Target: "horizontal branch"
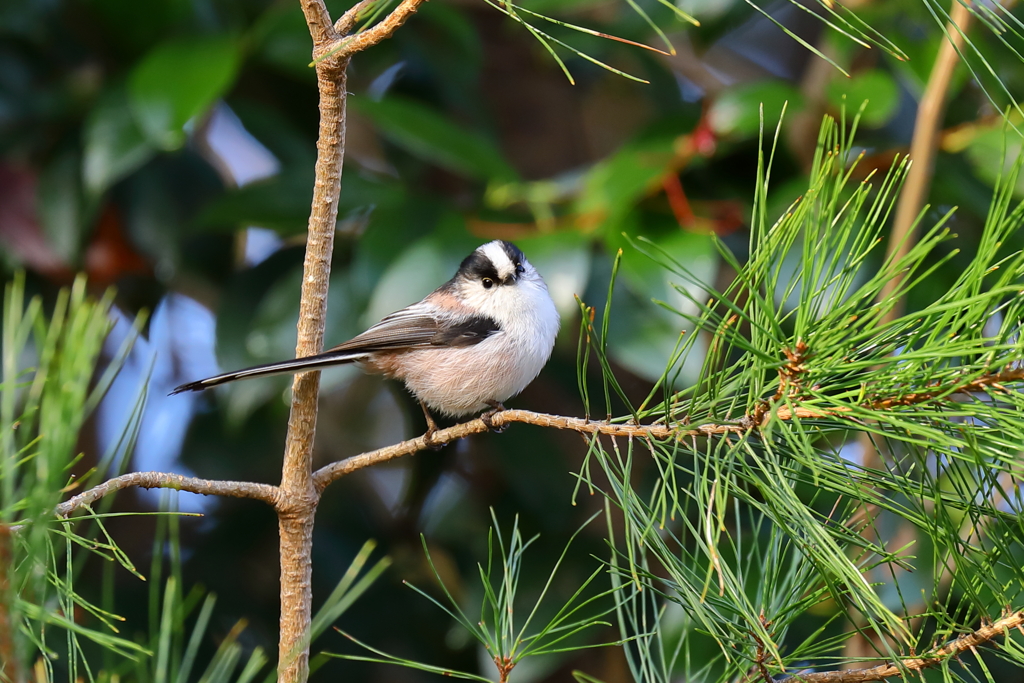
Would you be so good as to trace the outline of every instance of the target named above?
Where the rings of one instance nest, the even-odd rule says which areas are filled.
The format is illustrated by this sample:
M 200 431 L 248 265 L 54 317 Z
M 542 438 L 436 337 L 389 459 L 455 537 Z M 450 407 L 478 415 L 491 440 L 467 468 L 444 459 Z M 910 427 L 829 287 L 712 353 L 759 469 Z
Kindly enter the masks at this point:
M 1012 629 L 1020 629 L 1024 621 L 1024 609 L 1010 614 L 989 625 L 958 638 L 935 651 L 931 656 L 902 660 L 899 665 L 885 664 L 870 668 L 794 675 L 791 680 L 803 683 L 865 683 L 884 680 L 895 677 L 903 677 L 906 673 L 919 671 L 940 664 L 950 658 L 989 642 L 1001 635 L 1007 634 Z
M 984 391 L 989 388 L 1005 391 L 1003 384 L 1024 381 L 1024 368 L 1010 368 L 999 372 L 986 374 L 954 385 L 945 385 L 940 381 L 926 385 L 923 391 L 915 392 L 893 397 L 876 397 L 869 403 L 869 407 L 876 410 L 886 410 L 894 407 L 915 405 L 939 398 L 949 397 L 954 394 L 966 394 Z
M 58 516 L 67 516 L 79 508 L 93 503 L 111 493 L 130 487 L 139 487 L 147 489 L 160 488 L 191 492 L 196 494 L 255 499 L 274 505 L 278 496 L 278 488 L 272 485 L 248 482 L 208 480 L 171 473 L 153 472 L 135 472 L 113 478 L 78 495 L 58 505 L 55 512 Z
M 644 425 L 598 421 L 519 410 L 507 410 L 494 414 L 490 419 L 491 427 L 500 428 L 513 423 L 522 423 L 548 428 L 570 430 L 585 434 L 661 439 L 738 434 L 750 431 L 754 426 L 744 419 L 734 423 L 710 423 L 689 427 L 681 427 L 658 424 Z M 325 466 L 314 473 L 314 483 L 320 491 L 335 480 L 354 471 L 427 449 L 432 446 L 443 445 L 489 429 L 482 419 L 478 418 L 434 433 L 430 440 L 420 437 L 348 458 Z M 796 417 L 807 419 L 840 415 L 849 409 L 838 408 L 827 411 L 821 409 L 780 407 L 776 414 L 779 419 L 786 420 Z
M 548 428 L 573 430 L 579 433 L 641 438 L 680 439 L 701 436 L 719 436 L 729 434 L 743 434 L 765 426 L 773 417 L 785 421 L 795 419 L 848 418 L 855 406 L 838 406 L 822 407 L 779 405 L 773 410 L 762 404 L 751 413 L 731 422 L 711 422 L 693 426 L 678 422 L 674 425 L 658 424 L 645 425 L 589 420 L 521 410 L 507 410 L 494 414 L 490 420 L 491 426 L 498 428 L 514 423 L 524 423 Z M 478 418 L 434 433 L 429 441 L 422 436 L 383 448 L 358 455 L 325 466 L 314 473 L 314 485 L 318 491 L 351 472 L 424 450 L 432 446 L 442 445 L 488 430 L 488 425 Z M 878 397 L 857 406 L 862 409 L 877 410 L 917 405 L 966 393 L 982 391 L 988 388 L 1004 389 L 1003 384 L 1024 380 L 1024 369 L 1013 368 L 956 383 L 928 385 L 925 390 L 891 397 Z M 788 401 L 795 403 L 800 399 L 793 395 Z
M 773 417 L 784 421 L 793 419 L 848 418 L 854 407 L 842 406 L 821 407 L 780 405 L 774 411 L 761 408 L 732 422 L 711 422 L 692 426 L 681 423 L 644 425 L 592 420 L 519 410 L 507 410 L 494 414 L 490 419 L 491 427 L 499 428 L 515 423 L 524 423 L 542 427 L 575 431 L 579 433 L 637 438 L 678 439 L 702 436 L 740 435 L 765 426 Z M 200 494 L 256 499 L 275 506 L 279 497 L 279 487 L 261 483 L 210 480 L 158 472 L 136 472 L 117 477 L 75 496 L 57 507 L 56 514 L 65 516 L 82 506 L 90 504 L 110 493 L 133 486 L 182 490 Z M 313 480 L 317 492 L 321 492 L 331 483 L 352 472 L 487 431 L 490 427 L 478 418 L 435 432 L 430 441 L 422 436 L 326 465 L 314 473 Z M 1004 383 L 1024 381 L 1024 369 L 1009 369 L 953 384 L 928 386 L 925 390 L 892 397 L 876 397 L 858 407 L 876 410 L 910 406 L 992 388 L 1004 390 Z M 791 396 L 790 403 L 800 400 Z

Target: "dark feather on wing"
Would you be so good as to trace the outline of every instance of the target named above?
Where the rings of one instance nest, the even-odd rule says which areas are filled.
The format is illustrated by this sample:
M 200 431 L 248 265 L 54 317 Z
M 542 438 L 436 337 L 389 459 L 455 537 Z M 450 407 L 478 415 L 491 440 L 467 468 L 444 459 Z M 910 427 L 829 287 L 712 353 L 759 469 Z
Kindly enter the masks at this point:
M 419 314 L 404 314 L 400 312 L 384 318 L 381 322 L 354 338 L 330 349 L 329 352 L 367 352 L 403 348 L 419 348 L 435 346 L 469 346 L 480 342 L 501 329 L 490 317 L 474 316 L 454 321 L 447 320 L 442 322 L 431 316 Z

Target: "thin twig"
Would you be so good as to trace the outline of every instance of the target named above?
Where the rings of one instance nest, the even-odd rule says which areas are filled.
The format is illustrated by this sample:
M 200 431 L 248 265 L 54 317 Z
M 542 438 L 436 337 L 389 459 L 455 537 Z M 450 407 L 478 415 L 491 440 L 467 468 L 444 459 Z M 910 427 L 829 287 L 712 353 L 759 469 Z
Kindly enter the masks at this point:
M 718 436 L 730 434 L 743 434 L 767 426 L 773 417 L 783 421 L 797 419 L 847 418 L 857 410 L 877 410 L 918 405 L 936 400 L 949 400 L 955 395 L 979 391 L 1012 382 L 1024 381 L 1024 369 L 1009 369 L 955 383 L 930 385 L 930 389 L 897 396 L 875 397 L 861 405 L 823 407 L 778 405 L 776 410 L 758 410 L 750 415 L 733 422 L 710 422 L 694 426 L 676 427 L 660 424 L 643 425 L 591 420 L 518 410 L 506 410 L 490 417 L 491 426 L 497 428 L 516 422 L 549 428 L 571 430 L 586 434 L 678 440 L 698 436 Z M 488 430 L 488 426 L 479 418 L 434 433 L 430 441 L 420 437 L 348 458 L 322 467 L 313 474 L 314 485 L 319 492 L 334 481 L 352 472 L 426 449 L 432 444 L 444 444 Z
M 774 679 L 766 667 L 767 653 L 763 643 L 755 636 L 757 642 L 756 657 L 756 665 L 757 671 L 761 679 L 765 683 L 774 683 Z
M 869 668 L 794 675 L 791 680 L 807 683 L 865 683 L 875 681 L 882 681 L 894 677 L 903 677 L 906 673 L 919 671 L 942 663 L 949 658 L 986 643 L 1024 624 L 1024 609 L 1008 615 L 987 626 L 984 626 L 973 632 L 960 637 L 940 648 L 929 656 L 902 660 L 897 664 L 891 663 Z
M 945 385 L 933 384 L 930 389 L 893 397 L 877 397 L 857 406 L 833 406 L 829 408 L 781 405 L 774 411 L 757 411 L 760 420 L 753 420 L 754 413 L 735 422 L 713 422 L 675 427 L 662 424 L 643 425 L 592 420 L 519 410 L 507 410 L 490 417 L 491 426 L 498 428 L 515 423 L 523 423 L 547 428 L 571 430 L 579 433 L 642 438 L 681 440 L 699 436 L 715 436 L 746 433 L 766 426 L 773 417 L 784 421 L 794 419 L 849 418 L 855 409 L 876 410 L 919 405 L 936 400 L 952 400 L 954 396 L 1024 380 L 1024 369 L 1010 369 Z M 113 492 L 133 486 L 148 488 L 169 488 L 203 494 L 257 499 L 278 507 L 283 493 L 278 487 L 257 483 L 209 480 L 157 472 L 136 472 L 111 479 L 60 504 L 55 511 L 57 515 L 64 516 Z M 337 479 L 355 471 L 427 449 L 432 445 L 451 443 L 471 435 L 488 431 L 488 426 L 478 418 L 435 432 L 429 441 L 422 436 L 326 465 L 313 473 L 311 478 L 317 495 Z M 682 425 L 686 422 L 681 419 L 676 423 Z
M 732 432 L 739 433 L 749 430 L 738 424 L 708 424 L 681 430 L 663 425 L 645 425 L 621 424 L 518 410 L 507 410 L 494 414 L 490 419 L 491 427 L 498 428 L 514 423 L 522 423 L 554 429 L 565 429 L 587 434 L 598 434 L 614 436 L 665 438 L 698 435 L 713 436 Z M 426 449 L 431 445 L 446 444 L 489 429 L 482 419 L 478 418 L 434 433 L 429 442 L 422 436 L 410 440 L 358 455 L 325 466 L 314 472 L 314 481 L 318 490 L 322 490 L 328 485 L 339 478 L 358 470 Z M 797 411 L 804 413 L 803 417 L 822 417 L 821 411 Z
M 65 517 L 82 507 L 90 505 L 107 495 L 129 487 L 138 487 L 147 489 L 160 488 L 191 492 L 196 494 L 255 499 L 274 505 L 278 496 L 278 487 L 266 484 L 247 482 L 210 480 L 184 476 L 179 474 L 158 472 L 134 472 L 110 479 L 73 497 L 57 506 L 55 512 L 57 516 Z
M 162 472 L 135 472 L 111 479 L 60 504 L 54 512 L 60 516 L 65 516 L 114 492 L 134 486 L 145 488 L 166 488 L 202 494 L 258 499 L 276 507 L 282 506 L 283 490 L 273 485 L 247 482 L 209 480 Z M 642 425 L 618 424 L 518 410 L 506 410 L 491 417 L 491 427 L 499 428 L 516 422 L 557 429 L 567 429 L 586 434 L 599 434 L 617 436 L 641 436 L 664 439 L 673 437 L 680 438 L 700 435 L 707 436 L 745 432 L 751 429 L 738 424 L 705 424 L 683 430 L 662 425 Z M 427 449 L 438 444 L 446 444 L 489 429 L 482 419 L 477 418 L 436 432 L 429 441 L 422 436 L 326 465 L 313 473 L 312 480 L 317 495 L 332 482 L 355 471 Z M 782 406 L 776 414 L 781 419 L 826 417 L 838 413 L 809 408 L 790 409 Z
M 335 32 L 341 37 L 347 36 L 352 30 L 358 22 L 362 13 L 365 9 L 369 8 L 382 0 L 361 0 L 348 10 L 335 22 L 334 27 Z
M 516 663 L 512 657 L 495 656 L 494 661 L 499 674 L 499 683 L 507 683 L 510 674 Z
M 388 38 L 412 15 L 425 0 L 403 0 L 386 18 L 367 30 L 349 36 L 341 35 L 332 44 L 325 46 L 322 55 L 331 55 L 336 58 L 347 58 L 370 47 L 375 45 Z M 341 27 L 351 29 L 356 20 L 356 14 L 364 3 L 360 2 L 348 12 L 357 11 L 346 20 L 348 13 L 339 20 Z

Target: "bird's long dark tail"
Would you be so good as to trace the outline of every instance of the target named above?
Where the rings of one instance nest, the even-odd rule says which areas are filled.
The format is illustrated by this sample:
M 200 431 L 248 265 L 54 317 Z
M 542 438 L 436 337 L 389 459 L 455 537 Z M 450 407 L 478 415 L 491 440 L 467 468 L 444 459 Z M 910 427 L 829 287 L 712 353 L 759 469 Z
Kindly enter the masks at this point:
M 328 366 L 345 364 L 355 362 L 366 356 L 365 352 L 357 353 L 333 351 L 307 357 L 256 366 L 235 371 L 180 385 L 173 390 L 170 395 L 191 391 L 199 391 L 235 381 L 281 374 L 291 374 L 311 370 L 318 370 Z

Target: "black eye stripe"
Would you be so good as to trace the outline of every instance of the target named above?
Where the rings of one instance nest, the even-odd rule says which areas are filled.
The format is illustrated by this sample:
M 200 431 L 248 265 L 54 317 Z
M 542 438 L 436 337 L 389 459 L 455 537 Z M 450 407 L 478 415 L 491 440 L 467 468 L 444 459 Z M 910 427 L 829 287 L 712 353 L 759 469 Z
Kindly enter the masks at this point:
M 500 242 L 504 255 L 508 257 L 507 265 L 513 265 L 513 272 L 504 277 L 498 272 L 498 268 L 485 253 L 479 250 L 475 251 L 465 258 L 459 267 L 459 276 L 482 283 L 485 288 L 489 289 L 495 285 L 510 285 L 515 283 L 518 277 L 525 273 L 525 255 L 514 245 L 504 241 Z M 507 269 L 506 262 L 502 261 L 503 268 Z M 490 280 L 490 284 L 486 284 L 485 280 Z
M 499 275 L 493 263 L 483 254 L 479 252 L 473 252 L 462 262 L 459 271 L 475 279 L 481 280 L 485 278 L 489 278 L 495 281 L 499 279 Z

